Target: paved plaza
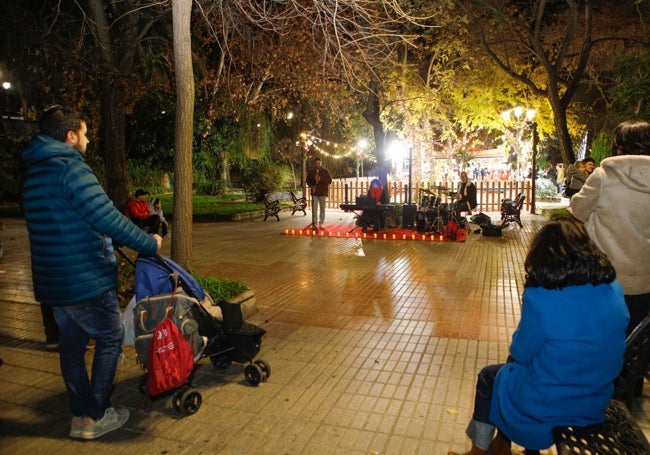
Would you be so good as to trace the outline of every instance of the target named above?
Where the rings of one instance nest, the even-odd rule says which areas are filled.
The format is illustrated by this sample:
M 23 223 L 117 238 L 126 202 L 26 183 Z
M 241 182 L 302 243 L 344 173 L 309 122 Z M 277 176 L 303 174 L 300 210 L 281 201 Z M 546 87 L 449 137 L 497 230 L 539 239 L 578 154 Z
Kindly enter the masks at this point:
M 524 278 L 523 263 L 530 239 L 545 221 L 543 215 L 522 215 L 523 229 L 514 224 L 505 229 L 501 239 L 470 233 L 466 242 L 395 241 L 284 236 L 284 230 L 306 227 L 311 217 L 281 212 L 281 222 L 259 218 L 239 222 L 195 223 L 193 227 L 193 267 L 199 274 L 243 281 L 255 290 L 259 312 L 248 321 L 267 329 L 259 356 L 271 364 L 271 377 L 256 388 L 245 383 L 242 365 L 234 364 L 224 370 L 216 370 L 208 359 L 201 360 L 193 383 L 204 399 L 198 413 L 183 418 L 173 409 L 170 398 L 154 401 L 150 411 L 137 387 L 142 373 L 131 347 L 126 347 L 113 395 L 113 404 L 130 409 L 131 417 L 124 427 L 92 442 L 68 439 L 70 413 L 56 353 L 45 350 L 40 311 L 32 293 L 28 240 L 24 219 L 8 217 L 0 237 L 5 253 L 0 259 L 0 356 L 4 363 L 0 368 L 0 454 L 99 454 L 348 455 L 445 455 L 448 450 L 465 451 L 471 445 L 463 432 L 472 412 L 476 374 L 484 365 L 501 362 L 507 358 L 510 339 L 519 319 Z M 645 396 L 636 400 L 633 414 L 648 436 L 650 432 L 650 389 L 646 383 Z M 353 224 L 352 213 L 329 210 L 325 224 Z M 170 239 L 165 240 L 164 251 L 169 252 Z

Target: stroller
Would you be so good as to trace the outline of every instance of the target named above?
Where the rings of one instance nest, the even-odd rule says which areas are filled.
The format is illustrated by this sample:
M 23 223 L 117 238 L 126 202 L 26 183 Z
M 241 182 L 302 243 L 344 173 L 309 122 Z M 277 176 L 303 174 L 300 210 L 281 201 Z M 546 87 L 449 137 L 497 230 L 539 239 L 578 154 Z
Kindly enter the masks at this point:
M 175 390 L 172 403 L 176 410 L 186 415 L 194 414 L 200 407 L 202 398 L 199 392 L 192 389 L 191 383 L 197 363 L 201 358 L 208 357 L 216 369 L 226 368 L 233 362 L 247 364 L 244 370 L 245 380 L 255 387 L 270 377 L 270 366 L 263 360 L 254 358 L 259 352 L 262 338 L 266 330 L 244 321 L 239 306 L 225 302 L 214 303 L 211 298 L 188 272 L 170 259 L 160 255 L 140 256 L 135 260 L 135 299 L 134 318 L 135 348 L 138 361 L 147 368 L 148 362 L 148 352 L 156 326 L 168 316 L 178 328 L 192 349 L 195 367 L 184 385 Z M 223 320 L 214 317 L 209 310 L 218 305 L 223 315 Z M 147 375 L 146 371 L 140 382 L 139 391 L 146 393 Z

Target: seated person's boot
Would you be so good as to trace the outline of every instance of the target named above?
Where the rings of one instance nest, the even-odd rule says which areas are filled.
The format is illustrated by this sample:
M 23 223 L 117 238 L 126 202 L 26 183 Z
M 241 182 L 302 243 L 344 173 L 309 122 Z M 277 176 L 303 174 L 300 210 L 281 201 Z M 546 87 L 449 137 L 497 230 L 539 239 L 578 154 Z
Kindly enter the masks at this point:
M 488 455 L 512 455 L 511 446 L 511 441 L 506 438 L 501 432 L 497 432 L 497 434 L 490 445 L 488 452 Z
M 470 451 L 466 452 L 463 454 L 459 454 L 455 452 L 451 452 L 453 451 L 448 452 L 448 455 L 486 455 L 489 453 L 477 447 L 472 447 Z

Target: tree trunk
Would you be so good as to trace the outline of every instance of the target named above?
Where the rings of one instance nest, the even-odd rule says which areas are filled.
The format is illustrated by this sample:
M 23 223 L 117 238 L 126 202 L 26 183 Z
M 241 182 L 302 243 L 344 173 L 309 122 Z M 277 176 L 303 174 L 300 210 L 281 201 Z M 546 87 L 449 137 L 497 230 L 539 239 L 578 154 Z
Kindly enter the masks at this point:
M 573 150 L 573 144 L 567 123 L 566 113 L 567 109 L 566 103 L 561 100 L 557 88 L 557 84 L 554 79 L 549 77 L 548 83 L 547 96 L 553 112 L 553 123 L 555 126 L 555 131 L 560 142 L 560 151 L 565 165 L 572 164 L 576 159 Z
M 98 143 L 100 152 L 104 158 L 105 168 L 105 190 L 118 209 L 124 210 L 129 197 L 126 164 L 125 129 L 124 113 L 125 109 L 125 90 L 119 77 L 120 73 L 115 70 L 115 51 L 103 3 L 99 0 L 90 0 L 89 4 L 94 32 L 103 69 L 100 73 L 100 85 L 101 89 L 100 102 L 101 119 L 99 127 L 100 135 Z
M 363 114 L 364 119 L 373 127 L 375 146 L 375 153 L 378 164 L 378 177 L 384 182 L 386 182 L 387 176 L 385 146 L 385 132 L 380 117 L 380 103 L 378 94 L 379 86 L 379 82 L 376 76 L 372 76 L 370 83 L 367 104 L 366 108 Z
M 174 58 L 177 94 L 176 125 L 174 168 L 175 177 L 174 194 L 174 211 L 171 254 L 173 260 L 183 267 L 191 269 L 192 261 L 192 219 L 193 215 L 192 204 L 193 171 L 192 166 L 192 142 L 194 99 L 194 80 L 191 57 L 191 43 L 190 24 L 192 0 L 172 0 Z
M 124 110 L 125 102 L 125 91 L 119 82 L 105 81 L 103 90 L 100 99 L 101 117 L 99 129 L 101 133 L 99 140 L 99 147 L 103 154 L 105 166 L 105 188 L 108 195 L 113 201 L 118 209 L 124 210 L 129 197 L 128 190 L 128 181 L 126 165 L 125 128 Z

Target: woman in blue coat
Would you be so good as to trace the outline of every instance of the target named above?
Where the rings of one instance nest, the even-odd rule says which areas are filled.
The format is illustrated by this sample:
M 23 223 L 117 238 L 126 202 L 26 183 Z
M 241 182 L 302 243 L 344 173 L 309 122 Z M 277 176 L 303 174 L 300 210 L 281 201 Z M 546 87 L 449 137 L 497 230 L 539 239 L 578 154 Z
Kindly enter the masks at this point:
M 510 454 L 511 441 L 532 450 L 545 449 L 553 444 L 551 429 L 556 426 L 584 426 L 604 421 L 604 413 L 613 393 L 613 380 L 620 374 L 625 346 L 625 331 L 629 318 L 621 286 L 615 279 L 615 271 L 608 259 L 589 238 L 582 224 L 572 217 L 555 219 L 545 225 L 534 238 L 525 261 L 526 279 L 522 302 L 521 320 L 513 336 L 508 364 L 486 366 L 479 374 L 476 389 L 474 415 L 466 431 L 472 442 L 472 449 L 465 455 Z M 495 428 L 500 429 L 493 441 Z

